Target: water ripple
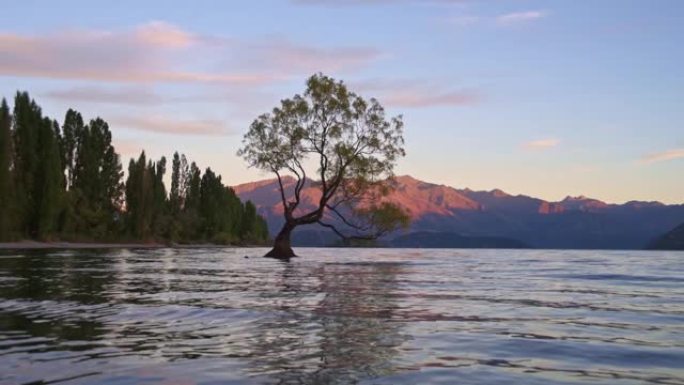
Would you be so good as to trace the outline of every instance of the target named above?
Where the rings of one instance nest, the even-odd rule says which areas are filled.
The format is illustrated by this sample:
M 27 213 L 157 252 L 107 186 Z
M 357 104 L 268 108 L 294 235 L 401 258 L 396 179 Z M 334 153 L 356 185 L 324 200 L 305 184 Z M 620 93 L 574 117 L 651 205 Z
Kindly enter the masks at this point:
M 113 384 L 136 383 L 175 384 L 409 384 L 421 383 L 468 384 L 516 383 L 533 384 L 684 384 L 684 253 L 578 251 L 302 249 L 304 257 L 288 264 L 258 258 L 265 250 L 253 249 L 146 250 L 32 252 L 0 255 L 0 384 Z

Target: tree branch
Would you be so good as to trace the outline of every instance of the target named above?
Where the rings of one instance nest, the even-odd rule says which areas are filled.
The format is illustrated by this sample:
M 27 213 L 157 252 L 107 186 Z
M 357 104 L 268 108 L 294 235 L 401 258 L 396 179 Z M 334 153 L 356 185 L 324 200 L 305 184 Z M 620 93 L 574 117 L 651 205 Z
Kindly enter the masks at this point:
M 295 199 L 296 201 L 294 207 L 298 206 L 300 202 L 300 195 L 302 190 L 306 183 L 307 175 L 306 177 L 306 172 L 302 165 L 301 164 L 298 159 L 294 158 L 293 161 L 302 173 L 302 176 L 295 187 Z M 297 174 L 298 176 L 299 178 L 299 174 Z
M 365 236 L 358 235 L 348 236 L 343 233 L 339 230 L 333 225 L 328 223 L 323 222 L 319 220 L 317 223 L 324 227 L 331 229 L 332 231 L 344 241 L 347 242 L 355 240 L 374 240 L 384 234 L 380 233 L 371 235 L 363 235 Z
M 285 194 L 284 185 L 283 187 L 282 179 L 279 172 L 275 169 L 272 171 L 276 174 L 279 185 L 281 195 L 281 199 L 286 219 L 291 220 L 292 216 L 288 206 Z
M 363 226 L 359 225 L 351 222 L 334 207 L 329 205 L 326 205 L 326 209 L 327 208 L 331 211 L 336 214 L 339 219 L 346 225 L 356 230 L 361 231 L 367 231 L 371 229 L 371 225 Z

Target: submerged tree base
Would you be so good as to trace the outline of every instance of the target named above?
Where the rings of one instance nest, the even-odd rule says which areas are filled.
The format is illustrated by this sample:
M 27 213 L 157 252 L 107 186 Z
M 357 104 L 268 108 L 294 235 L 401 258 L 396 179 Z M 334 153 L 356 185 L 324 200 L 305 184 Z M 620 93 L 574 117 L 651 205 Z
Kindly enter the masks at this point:
M 271 258 L 281 260 L 288 261 L 293 258 L 297 257 L 291 247 L 275 244 L 272 250 L 267 253 L 264 257 L 267 258 Z

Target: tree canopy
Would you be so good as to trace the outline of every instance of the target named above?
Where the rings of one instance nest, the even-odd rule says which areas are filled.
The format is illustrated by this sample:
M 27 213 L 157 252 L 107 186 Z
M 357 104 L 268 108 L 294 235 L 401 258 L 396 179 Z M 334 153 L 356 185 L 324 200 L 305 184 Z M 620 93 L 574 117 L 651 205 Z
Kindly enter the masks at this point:
M 345 84 L 322 74 L 315 74 L 308 79 L 305 93 L 281 101 L 280 106 L 254 120 L 244 137 L 243 146 L 238 153 L 252 167 L 274 173 L 278 180 L 285 221 L 285 225 L 276 239 L 273 251 L 266 256 L 288 258 L 294 256 L 289 244 L 290 232 L 297 226 L 316 223 L 329 228 L 345 240 L 376 238 L 407 224 L 408 217 L 399 207 L 382 200 L 392 182 L 394 168 L 398 159 L 405 155 L 402 116 L 388 118 L 382 105 L 374 98 L 367 100 L 349 90 Z M 316 208 L 308 212 L 300 210 L 302 189 L 308 185 L 316 185 L 321 193 Z M 282 178 L 287 174 L 297 178 L 293 191 L 285 191 Z
M 251 202 L 241 202 L 232 189 L 223 185 L 221 178 L 208 168 L 203 174 L 195 163 L 188 164 L 186 157 L 177 153 L 173 156 L 170 194 L 163 183 L 167 167 L 165 158 L 155 161 L 148 159 L 144 151 L 136 160 L 130 161 L 125 182 L 121 161 L 112 141 L 112 134 L 107 122 L 100 118 L 92 119 L 86 124 L 80 113 L 72 109 L 67 111 L 62 124 L 43 116 L 42 110 L 26 92 L 17 92 L 12 113 L 4 98 L 0 104 L 0 241 L 24 239 L 85 241 L 205 242 L 239 244 L 260 244 L 268 239 L 267 225 Z

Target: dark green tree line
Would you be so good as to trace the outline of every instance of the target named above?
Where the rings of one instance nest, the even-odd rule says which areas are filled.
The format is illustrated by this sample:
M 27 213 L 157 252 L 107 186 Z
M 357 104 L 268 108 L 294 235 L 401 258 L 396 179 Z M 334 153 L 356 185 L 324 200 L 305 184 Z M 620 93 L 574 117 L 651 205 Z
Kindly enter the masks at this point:
M 60 135 L 57 123 L 42 115 L 41 108 L 25 93 L 16 93 L 13 118 L 13 141 L 14 147 L 12 167 L 15 191 L 13 207 L 16 207 L 17 213 L 15 217 L 15 231 L 19 236 L 37 239 L 51 239 L 55 237 L 58 229 L 57 220 L 60 213 L 59 208 L 63 195 L 63 180 L 62 165 L 60 153 Z
M 164 181 L 167 170 L 166 157 L 152 162 L 143 151 L 137 160 L 131 159 L 125 184 L 120 157 L 112 143 L 112 135 L 108 123 L 99 117 L 86 123 L 79 112 L 69 109 L 62 124 L 43 116 L 41 109 L 25 92 L 17 92 L 12 111 L 4 99 L 0 105 L 0 241 L 21 239 L 95 241 L 213 242 L 222 243 L 262 243 L 268 239 L 267 225 L 250 202 L 243 204 L 231 189 L 223 185 L 221 178 L 208 168 L 203 175 L 195 162 L 189 164 L 184 155 L 174 154 L 171 166 L 171 189 L 167 191 Z
M 112 136 L 107 123 L 99 118 L 90 121 L 89 125 L 84 125 L 80 113 L 70 109 L 66 114 L 63 127 L 62 150 L 62 157 L 66 170 L 67 197 L 69 210 L 63 216 L 64 231 L 73 235 L 94 239 L 114 239 L 121 230 L 119 218 L 122 205 L 123 184 L 121 182 L 123 175 L 120 159 L 112 144 Z
M 13 230 L 14 209 L 14 201 L 13 180 L 11 171 L 13 156 L 12 158 L 13 151 L 11 127 L 11 116 L 10 111 L 5 99 L 2 99 L 0 106 L 0 240 L 4 239 L 8 239 L 12 237 L 11 231 Z

